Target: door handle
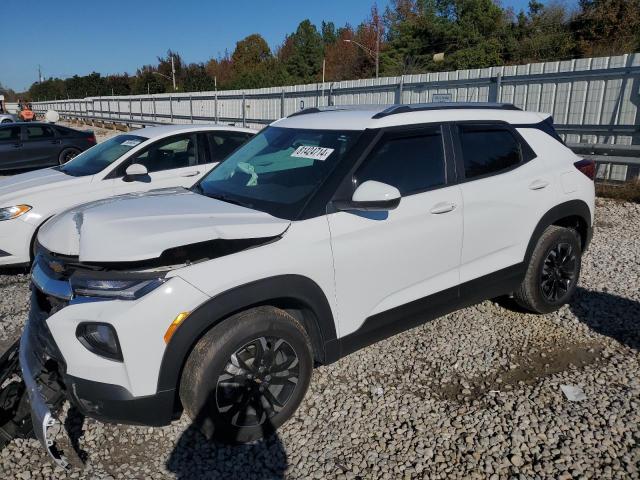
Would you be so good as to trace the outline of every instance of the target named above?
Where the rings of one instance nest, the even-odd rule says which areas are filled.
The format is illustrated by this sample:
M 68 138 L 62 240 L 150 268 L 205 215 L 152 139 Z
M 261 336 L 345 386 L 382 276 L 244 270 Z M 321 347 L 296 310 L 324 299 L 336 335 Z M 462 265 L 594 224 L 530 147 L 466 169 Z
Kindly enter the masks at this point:
M 529 184 L 529 189 L 534 190 L 540 190 L 548 186 L 549 184 L 550 183 L 544 180 L 538 179 L 533 181 L 533 182 Z
M 19 143 L 16 143 L 12 145 L 14 149 L 15 148 L 19 148 L 23 145 Z
M 435 214 L 441 214 L 446 213 L 452 211 L 456 208 L 457 204 L 450 202 L 440 202 L 435 205 L 431 208 L 430 213 Z
M 54 144 L 59 144 L 62 142 L 59 140 L 52 140 L 51 143 Z
M 196 176 L 201 173 L 199 172 L 201 171 L 194 171 L 192 172 L 187 172 L 181 175 L 183 177 L 191 177 Z

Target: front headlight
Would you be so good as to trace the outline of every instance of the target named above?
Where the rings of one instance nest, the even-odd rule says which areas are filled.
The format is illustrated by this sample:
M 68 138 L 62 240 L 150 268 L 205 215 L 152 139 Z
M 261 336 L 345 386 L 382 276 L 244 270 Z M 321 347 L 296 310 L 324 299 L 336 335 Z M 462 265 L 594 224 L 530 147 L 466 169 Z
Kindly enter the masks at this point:
M 22 215 L 32 209 L 32 207 L 28 205 L 23 204 L 19 205 L 9 207 L 0 208 L 0 221 L 8 220 L 16 218 Z
M 133 300 L 137 299 L 148 293 L 164 283 L 164 277 L 146 275 L 138 276 L 126 274 L 119 278 L 110 276 L 102 278 L 90 277 L 90 274 L 74 275 L 71 276 L 70 281 L 74 296 L 95 297 L 112 299 Z

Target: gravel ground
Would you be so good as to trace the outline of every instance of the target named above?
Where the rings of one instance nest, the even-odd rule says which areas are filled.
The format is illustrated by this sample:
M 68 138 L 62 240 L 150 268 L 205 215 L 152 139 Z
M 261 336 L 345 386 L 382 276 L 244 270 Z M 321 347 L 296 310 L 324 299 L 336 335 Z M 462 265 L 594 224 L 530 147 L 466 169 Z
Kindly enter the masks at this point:
M 186 416 L 165 429 L 107 425 L 87 418 L 79 445 L 89 454 L 86 470 L 67 473 L 52 466 L 36 440 L 15 440 L 0 453 L 0 478 L 257 478 L 546 478 L 640 478 L 640 205 L 598 200 L 597 227 L 592 246 L 584 259 L 581 285 L 572 303 L 553 314 L 538 316 L 521 313 L 489 301 L 441 318 L 370 347 L 331 366 L 315 370 L 309 393 L 295 416 L 271 439 L 244 446 L 230 447 L 209 443 L 191 428 Z M 0 340 L 17 335 L 27 312 L 27 274 L 0 275 Z M 581 386 L 587 399 L 570 403 L 559 388 L 564 384 Z

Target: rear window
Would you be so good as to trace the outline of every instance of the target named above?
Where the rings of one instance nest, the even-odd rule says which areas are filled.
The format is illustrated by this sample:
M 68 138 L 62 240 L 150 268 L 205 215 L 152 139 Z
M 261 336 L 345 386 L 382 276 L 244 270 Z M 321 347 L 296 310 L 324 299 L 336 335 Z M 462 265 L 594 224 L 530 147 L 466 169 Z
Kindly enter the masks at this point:
M 48 126 L 28 126 L 27 129 L 27 136 L 28 140 L 36 140 L 50 138 L 56 137 L 53 128 Z
M 462 148 L 464 160 L 465 178 L 471 178 L 484 176 L 510 168 L 520 163 L 522 158 L 520 144 L 513 134 L 509 129 L 492 126 L 473 125 L 469 126 L 463 125 L 460 129 Z

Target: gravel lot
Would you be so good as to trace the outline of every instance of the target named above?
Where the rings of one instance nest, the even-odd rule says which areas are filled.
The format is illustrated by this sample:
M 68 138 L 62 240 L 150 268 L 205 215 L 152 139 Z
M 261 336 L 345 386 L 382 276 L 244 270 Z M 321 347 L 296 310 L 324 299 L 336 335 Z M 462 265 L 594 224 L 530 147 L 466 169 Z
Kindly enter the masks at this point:
M 331 366 L 316 369 L 309 392 L 297 414 L 273 438 L 250 445 L 231 447 L 208 443 L 190 427 L 186 416 L 169 427 L 157 428 L 105 425 L 87 418 L 79 445 L 89 454 L 86 470 L 67 473 L 53 466 L 36 440 L 15 440 L 0 453 L 0 478 L 262 478 L 590 478 L 640 478 L 640 205 L 598 200 L 597 227 L 591 248 L 584 259 L 581 285 L 573 302 L 556 313 L 543 316 L 523 314 L 489 301 L 447 316 L 370 347 Z M 0 342 L 18 334 L 27 313 L 28 275 L 12 273 L 0 276 Z M 559 388 L 561 384 L 581 386 L 587 399 L 570 403 Z

